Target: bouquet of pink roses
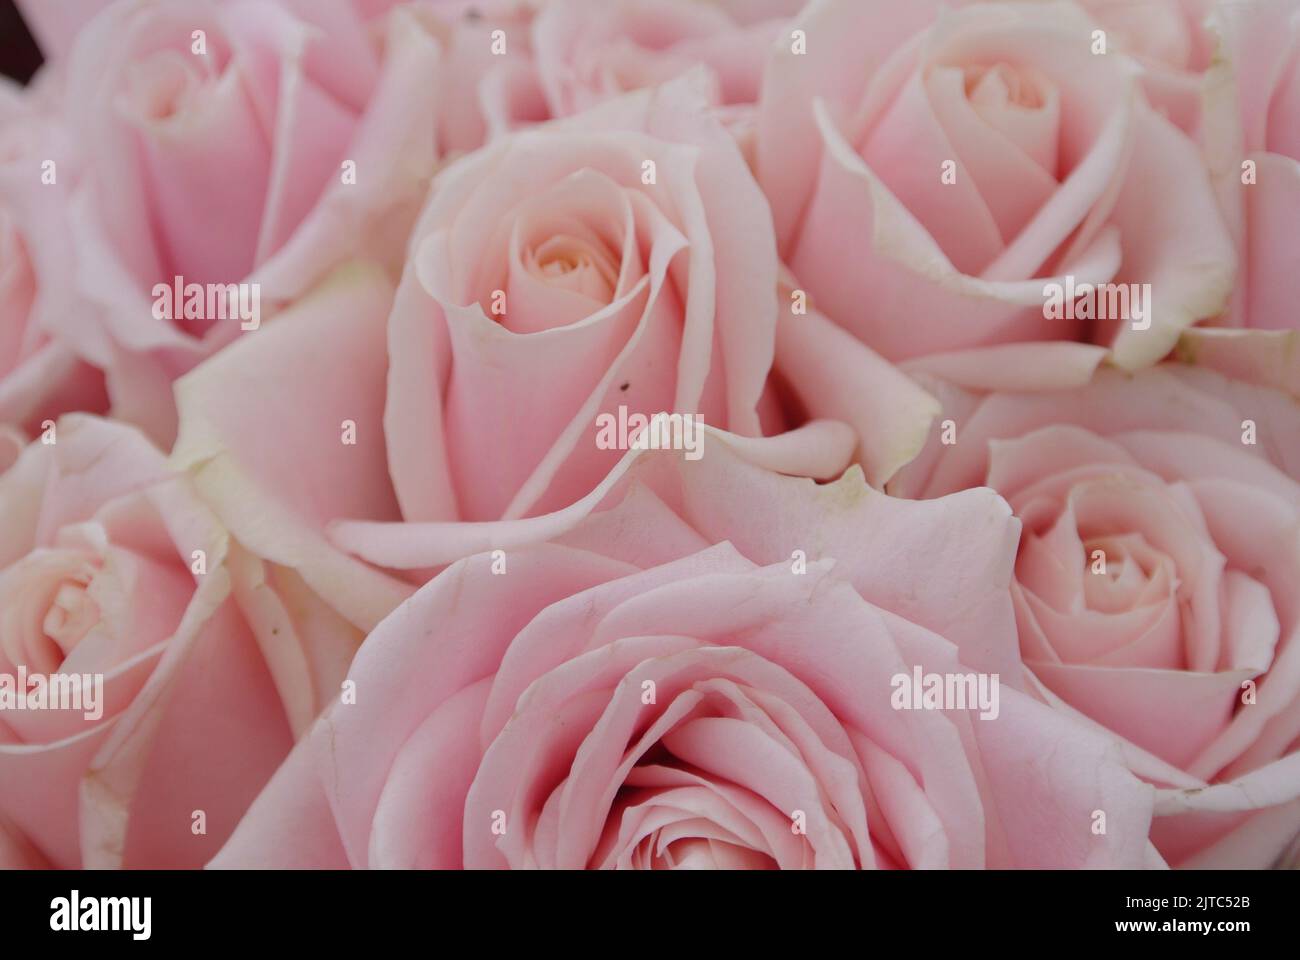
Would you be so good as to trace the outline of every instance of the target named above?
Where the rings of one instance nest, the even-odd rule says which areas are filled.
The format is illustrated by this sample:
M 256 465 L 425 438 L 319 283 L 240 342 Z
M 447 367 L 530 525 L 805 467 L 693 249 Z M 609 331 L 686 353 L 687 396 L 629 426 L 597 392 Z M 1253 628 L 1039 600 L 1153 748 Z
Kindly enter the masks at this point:
M 31 83 L 0 86 L 0 866 L 46 868 L 1134 868 L 1291 866 L 1300 819 L 1300 0 L 409 0 L 31 0 L 19 4 L 45 59 Z

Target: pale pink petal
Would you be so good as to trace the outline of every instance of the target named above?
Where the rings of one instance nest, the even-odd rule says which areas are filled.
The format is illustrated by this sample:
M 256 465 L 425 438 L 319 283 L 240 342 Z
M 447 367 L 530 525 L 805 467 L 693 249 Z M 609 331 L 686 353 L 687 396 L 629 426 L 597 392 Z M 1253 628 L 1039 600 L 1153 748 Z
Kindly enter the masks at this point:
M 938 403 L 913 382 L 857 340 L 814 309 L 801 316 L 782 314 L 777 326 L 776 367 L 810 417 L 843 421 L 853 426 L 858 436 L 857 458 L 873 486 L 881 487 L 923 447 L 929 424 L 939 411 Z
M 409 588 L 330 549 L 320 538 L 324 525 L 337 517 L 360 516 L 393 519 L 398 513 L 384 466 L 381 408 L 386 371 L 384 321 L 391 293 L 386 281 L 374 272 L 356 267 L 256 331 L 245 332 L 239 341 L 177 383 L 177 403 L 183 423 L 172 462 L 193 472 L 196 483 L 231 532 L 256 555 L 296 569 L 315 590 L 358 627 L 371 628 L 409 592 Z M 355 426 L 355 444 L 343 443 L 349 422 Z M 334 384 L 324 399 L 313 386 L 322 383 Z

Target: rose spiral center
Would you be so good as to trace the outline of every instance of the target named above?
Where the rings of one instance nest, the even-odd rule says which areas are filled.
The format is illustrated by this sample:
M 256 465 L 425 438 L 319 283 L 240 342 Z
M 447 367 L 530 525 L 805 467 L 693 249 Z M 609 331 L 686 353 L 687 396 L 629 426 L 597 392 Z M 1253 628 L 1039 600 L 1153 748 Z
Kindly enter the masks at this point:
M 60 548 L 37 550 L 6 571 L 0 582 L 0 650 L 11 664 L 25 666 L 33 672 L 53 673 L 100 620 L 100 611 L 90 592 L 91 585 L 100 568 L 98 559 L 86 551 Z

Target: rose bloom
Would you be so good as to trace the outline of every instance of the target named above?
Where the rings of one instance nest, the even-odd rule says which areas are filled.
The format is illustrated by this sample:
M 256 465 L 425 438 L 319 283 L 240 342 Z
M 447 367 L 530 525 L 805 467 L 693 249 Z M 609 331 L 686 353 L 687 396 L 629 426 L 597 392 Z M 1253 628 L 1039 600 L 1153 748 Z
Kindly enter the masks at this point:
M 462 21 L 445 21 L 437 5 L 406 6 L 366 24 L 351 3 L 256 0 L 246 3 L 181 0 L 164 3 L 125 2 L 111 6 L 81 29 L 66 62 L 67 84 L 62 107 L 72 134 L 90 162 L 70 207 L 76 288 L 86 301 L 60 329 L 61 336 L 107 373 L 115 415 L 142 425 L 158 441 L 169 445 L 176 431 L 171 381 L 229 342 L 256 332 L 244 317 L 222 319 L 206 304 L 197 317 L 159 300 L 158 284 L 245 284 L 248 299 L 257 291 L 261 322 L 268 322 L 340 263 L 360 255 L 400 269 L 402 247 L 439 156 L 481 144 L 488 127 L 473 98 L 473 66 L 457 52 Z M 486 46 L 490 23 L 482 15 L 469 24 L 479 61 L 496 60 Z
M 1300 597 L 1300 407 L 1284 394 L 1174 363 L 1132 376 L 1104 369 L 1086 386 L 1065 390 L 976 392 L 932 381 L 944 408 L 928 449 L 891 484 L 891 492 L 906 497 L 936 497 L 984 485 L 1003 495 L 1024 525 L 1012 588 L 1023 658 L 1048 699 L 1072 715 L 1083 715 L 1121 738 L 1132 770 L 1160 788 L 1151 837 L 1171 866 L 1267 867 L 1300 832 Z M 940 435 L 949 422 L 951 444 Z
M 184 479 L 168 472 L 163 455 L 132 427 L 74 414 L 58 421 L 53 443 L 33 442 L 0 478 L 0 673 L 14 683 L 19 675 L 88 674 L 103 677 L 96 710 L 0 709 L 0 867 L 196 867 L 212 856 L 293 744 L 289 720 L 266 662 L 231 593 L 228 537 Z
M 51 337 L 57 319 L 77 308 L 65 278 L 72 244 L 60 209 L 67 193 L 66 184 L 75 180 L 75 168 L 58 124 L 46 113 L 50 78 L 46 77 L 27 93 L 0 79 L 0 422 L 35 436 L 45 422 L 71 410 L 103 411 L 107 403 L 102 375 L 77 357 L 71 349 Z M 42 183 L 45 176 L 53 177 L 54 183 Z
M 1116 362 L 1127 369 L 1150 364 L 1168 353 L 1182 328 L 1219 311 L 1229 295 L 1234 273 L 1234 253 L 1195 143 L 1146 102 L 1135 61 L 1116 49 L 1099 56 L 1090 52 L 1096 23 L 1070 3 L 983 3 L 951 9 L 937 0 L 902 4 L 877 0 L 831 0 L 811 5 L 773 52 L 760 99 L 756 154 L 758 176 L 772 206 L 781 254 L 820 310 L 884 356 L 895 361 L 979 346 L 1054 340 L 1086 340 L 1113 346 Z M 1144 331 L 1115 314 L 1094 322 L 1046 315 L 1046 285 L 1151 284 Z
M 437 576 L 377 627 L 358 653 L 343 695 L 290 756 L 211 865 L 224 867 L 574 868 L 1137 867 L 1161 865 L 1146 839 L 1153 792 L 1123 768 L 1113 744 L 1023 692 L 1007 585 L 1019 527 L 1001 500 L 984 490 L 924 503 L 895 500 L 869 488 L 856 468 L 828 486 L 778 475 L 748 462 L 735 438 L 711 431 L 706 455 L 693 462 L 674 452 L 631 451 L 607 482 L 551 528 L 551 541 L 460 561 Z M 991 672 L 1001 676 L 997 717 L 980 718 L 979 709 L 895 709 L 891 678 L 913 671 Z
M 582 116 L 516 133 L 451 165 L 439 176 L 410 242 L 410 259 L 394 301 L 383 276 L 360 266 L 196 369 L 176 386 L 182 423 L 174 460 L 188 469 L 234 535 L 256 555 L 295 571 L 351 624 L 367 632 L 410 592 L 409 584 L 376 568 L 402 567 L 413 543 L 431 568 L 468 555 L 466 524 L 507 525 L 564 510 L 595 488 L 622 457 L 623 449 L 601 449 L 598 418 L 678 412 L 741 435 L 774 470 L 824 478 L 842 473 L 857 444 L 850 426 L 816 419 L 789 433 L 780 401 L 769 383 L 777 325 L 777 263 L 767 207 L 736 146 L 689 79 L 615 100 Z M 364 564 L 327 539 L 333 522 L 358 521 L 344 546 Z M 422 583 L 428 574 L 411 570 L 406 579 Z
M 1180 343 L 1181 357 L 1239 378 L 1247 378 L 1300 396 L 1300 272 L 1296 268 L 1296 222 L 1300 215 L 1300 0 L 1262 0 L 1249 4 L 1224 3 L 1216 10 L 1213 23 L 1222 38 L 1221 56 L 1209 76 L 1206 112 L 1207 151 L 1242 260 L 1241 278 L 1228 310 L 1212 326 L 1189 329 Z

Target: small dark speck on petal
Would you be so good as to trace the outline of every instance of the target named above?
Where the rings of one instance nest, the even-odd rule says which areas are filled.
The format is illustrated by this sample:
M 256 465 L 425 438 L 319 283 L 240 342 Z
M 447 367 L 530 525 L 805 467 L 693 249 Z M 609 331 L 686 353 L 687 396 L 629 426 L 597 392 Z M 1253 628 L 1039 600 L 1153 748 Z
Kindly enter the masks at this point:
M 630 383 L 626 382 L 619 387 L 620 391 L 626 391 L 629 389 Z

